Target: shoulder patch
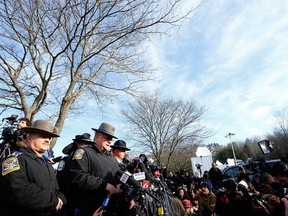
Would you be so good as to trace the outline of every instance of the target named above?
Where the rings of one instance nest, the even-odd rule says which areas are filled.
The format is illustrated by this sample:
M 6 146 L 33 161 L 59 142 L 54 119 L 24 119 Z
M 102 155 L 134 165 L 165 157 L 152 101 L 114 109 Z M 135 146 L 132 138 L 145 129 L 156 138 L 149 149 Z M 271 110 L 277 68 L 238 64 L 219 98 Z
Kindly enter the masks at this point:
M 76 150 L 73 156 L 72 160 L 78 160 L 82 159 L 82 157 L 85 151 L 81 148 L 80 148 Z
M 19 162 L 17 157 L 9 157 L 11 158 L 7 158 L 2 164 L 2 176 L 6 176 L 5 175 L 15 171 L 19 170 L 20 168 Z
M 65 167 L 65 161 L 63 160 L 61 160 L 58 165 L 57 170 L 58 171 L 62 171 Z

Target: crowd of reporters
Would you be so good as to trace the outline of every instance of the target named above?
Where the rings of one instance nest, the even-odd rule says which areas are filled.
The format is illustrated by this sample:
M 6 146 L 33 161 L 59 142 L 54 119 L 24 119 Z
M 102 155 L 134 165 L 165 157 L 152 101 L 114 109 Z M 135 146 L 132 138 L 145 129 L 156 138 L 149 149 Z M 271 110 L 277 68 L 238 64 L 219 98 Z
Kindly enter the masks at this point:
M 183 170 L 174 174 L 170 170 L 167 177 L 167 182 L 170 188 L 177 197 L 182 200 L 184 206 L 186 206 L 191 215 L 202 215 L 204 214 L 198 210 L 203 206 L 209 210 L 204 215 L 218 215 L 223 216 L 234 215 L 238 216 L 251 215 L 272 215 L 287 215 L 287 198 L 288 176 L 287 163 L 279 162 L 268 172 L 259 172 L 256 171 L 252 178 L 247 175 L 244 168 L 239 165 L 239 173 L 236 180 L 230 178 L 224 178 L 219 168 L 217 168 L 215 163 L 213 163 L 211 169 L 204 172 L 203 176 L 199 179 L 198 172 L 194 173 L 194 175 L 190 175 L 188 171 Z M 208 188 L 211 189 L 210 195 L 206 195 L 207 198 L 213 194 L 208 203 L 203 202 L 197 195 L 203 193 L 203 184 L 206 185 L 208 180 Z

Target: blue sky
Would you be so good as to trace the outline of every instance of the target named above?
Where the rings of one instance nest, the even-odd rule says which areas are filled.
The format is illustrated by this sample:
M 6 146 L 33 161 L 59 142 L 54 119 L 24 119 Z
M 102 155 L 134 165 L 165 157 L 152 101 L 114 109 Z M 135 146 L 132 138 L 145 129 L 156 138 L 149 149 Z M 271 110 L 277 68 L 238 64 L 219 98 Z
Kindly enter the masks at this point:
M 230 141 L 224 136 L 230 132 L 235 133 L 234 141 L 243 141 L 247 138 L 255 137 L 264 138 L 267 133 L 271 133 L 275 125 L 275 112 L 281 110 L 288 105 L 287 81 L 288 69 L 288 1 L 278 0 L 245 1 L 233 0 L 207 0 L 202 3 L 192 18 L 186 21 L 182 27 L 168 36 L 160 37 L 148 42 L 147 58 L 154 67 L 159 69 L 156 75 L 162 77 L 162 81 L 158 83 L 152 83 L 142 85 L 148 90 L 159 89 L 168 97 L 178 97 L 189 100 L 194 99 L 201 105 L 207 107 L 209 111 L 204 118 L 204 122 L 215 134 L 203 143 L 217 143 L 225 145 Z M 64 146 L 70 143 L 76 134 L 87 132 L 93 134 L 92 127 L 98 127 L 101 122 L 110 122 L 116 126 L 116 133 L 120 139 L 125 139 L 125 123 L 119 119 L 120 115 L 116 105 L 105 113 L 87 113 L 77 118 L 67 120 L 63 130 L 54 150 L 56 155 L 60 155 Z M 183 6 L 197 4 L 197 1 L 187 0 Z
M 208 107 L 209 111 L 205 118 L 205 123 L 214 130 L 215 135 L 205 141 L 222 144 L 227 144 L 226 134 L 232 132 L 236 134 L 233 138 L 235 141 L 256 136 L 260 139 L 265 137 L 265 134 L 272 132 L 275 124 L 274 112 L 282 110 L 288 103 L 287 85 L 288 55 L 288 1 L 213 1 L 203 1 L 203 2 L 191 20 L 183 26 L 177 34 L 156 43 L 151 52 L 154 64 L 161 68 L 161 73 L 165 77 L 159 88 L 171 96 L 187 98 L 194 98 L 202 105 Z

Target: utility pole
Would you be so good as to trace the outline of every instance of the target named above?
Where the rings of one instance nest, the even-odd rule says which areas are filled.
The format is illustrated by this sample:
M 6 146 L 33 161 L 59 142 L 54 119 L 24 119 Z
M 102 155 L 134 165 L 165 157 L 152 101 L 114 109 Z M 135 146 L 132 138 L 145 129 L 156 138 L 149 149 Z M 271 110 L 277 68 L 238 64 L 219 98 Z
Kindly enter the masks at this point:
M 231 144 L 231 146 L 232 150 L 234 159 L 234 164 L 237 165 L 236 154 L 235 156 L 234 146 L 232 142 L 232 141 L 231 137 L 235 135 L 235 133 L 229 133 L 224 137 L 228 138 L 228 136 Z

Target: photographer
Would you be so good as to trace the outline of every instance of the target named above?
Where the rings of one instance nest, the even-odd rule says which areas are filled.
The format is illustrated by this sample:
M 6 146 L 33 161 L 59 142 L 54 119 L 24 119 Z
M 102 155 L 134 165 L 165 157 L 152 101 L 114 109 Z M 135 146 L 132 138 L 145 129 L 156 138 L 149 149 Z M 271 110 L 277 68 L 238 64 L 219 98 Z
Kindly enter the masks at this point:
M 19 122 L 17 126 L 17 129 L 20 130 L 22 128 L 26 127 L 30 127 L 31 125 L 31 121 L 27 118 L 21 118 L 20 117 Z M 24 146 L 26 146 L 26 140 L 27 136 L 24 132 L 21 136 L 19 136 L 17 144 L 18 147 L 20 148 Z
M 212 163 L 212 166 L 209 171 L 209 179 L 212 183 L 214 191 L 216 191 L 219 187 L 222 182 L 223 178 L 223 176 L 221 170 L 217 167 L 216 163 Z

